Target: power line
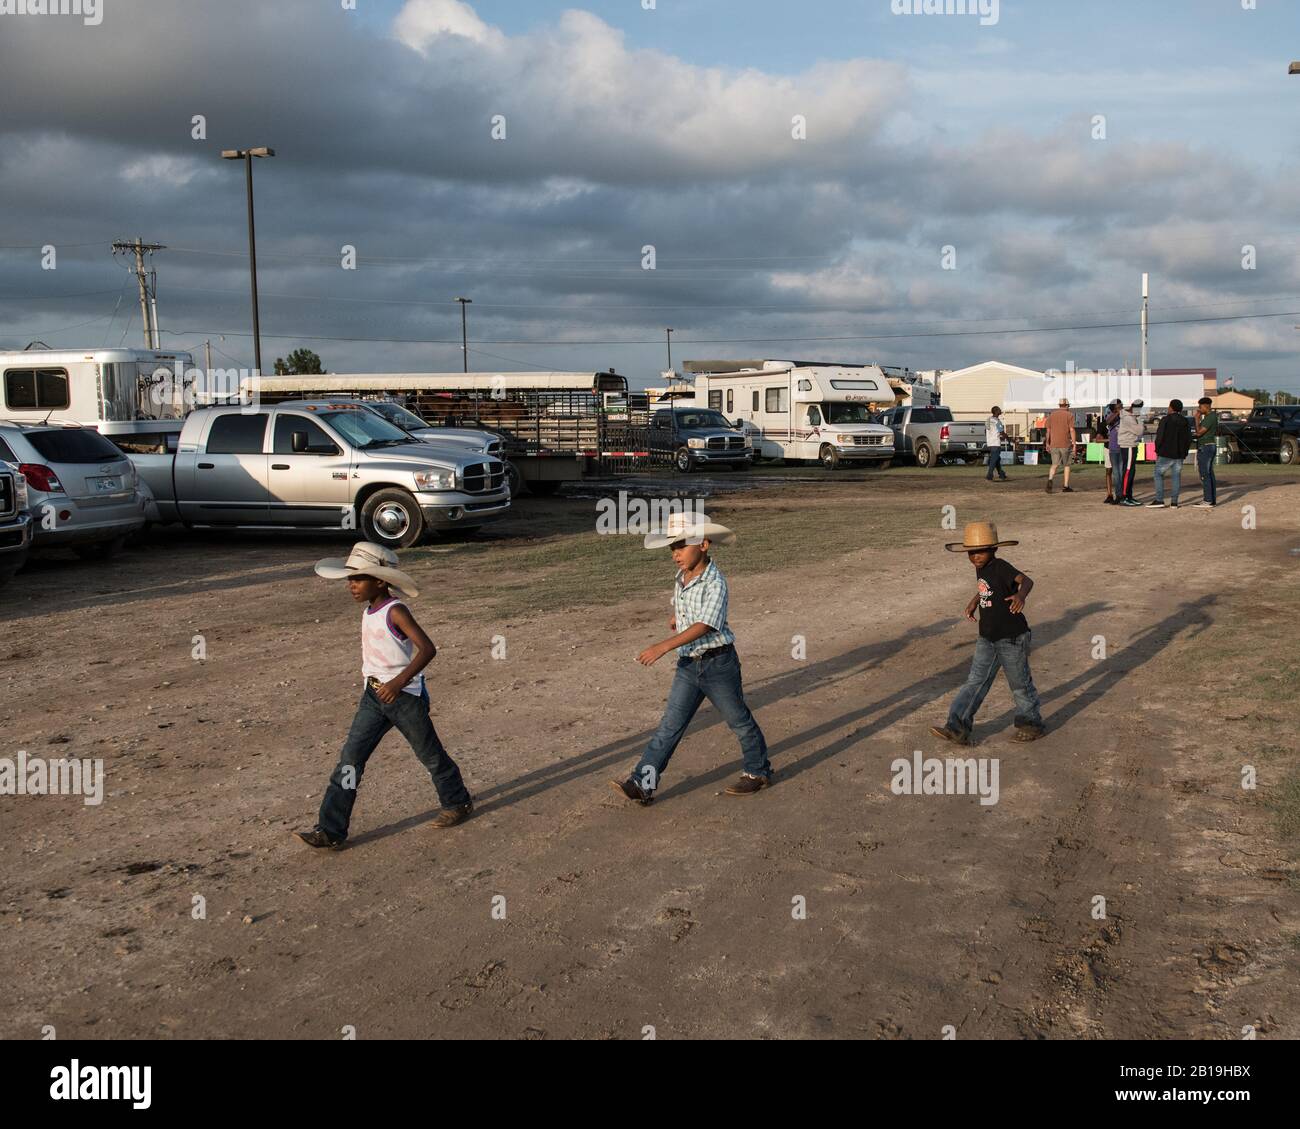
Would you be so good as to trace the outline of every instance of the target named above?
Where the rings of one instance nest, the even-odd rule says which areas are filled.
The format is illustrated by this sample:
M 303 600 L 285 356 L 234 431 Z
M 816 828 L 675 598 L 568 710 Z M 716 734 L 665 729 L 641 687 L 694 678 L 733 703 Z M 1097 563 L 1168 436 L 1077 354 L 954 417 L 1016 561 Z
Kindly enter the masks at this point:
M 1138 323 L 1134 321 L 1016 329 L 955 330 L 919 333 L 902 333 L 804 337 L 790 336 L 736 338 L 679 338 L 679 343 L 699 345 L 720 344 L 739 344 L 844 342 L 996 335 L 1003 336 L 1122 329 L 1134 329 Z M 555 341 L 495 339 L 483 339 L 478 343 L 493 345 L 559 347 L 657 345 L 662 342 L 656 339 L 580 339 Z M 427 339 L 347 337 L 291 333 L 265 335 L 275 339 L 359 343 L 439 345 L 459 345 L 460 341 L 449 339 Z M 1148 324 L 1174 326 L 1300 316 L 1299 310 L 1268 313 L 1228 315 L 1213 317 L 1153 320 Z M 216 331 L 192 330 L 164 331 L 178 335 L 201 334 Z M 222 331 L 226 336 L 251 337 L 250 333 Z

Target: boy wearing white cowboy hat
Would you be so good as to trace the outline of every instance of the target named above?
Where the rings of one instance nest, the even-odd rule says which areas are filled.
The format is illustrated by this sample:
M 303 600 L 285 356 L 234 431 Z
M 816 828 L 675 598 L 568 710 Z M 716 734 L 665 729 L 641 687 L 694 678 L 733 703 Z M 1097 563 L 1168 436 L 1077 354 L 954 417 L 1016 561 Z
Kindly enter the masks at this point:
M 1045 735 L 1038 697 L 1029 667 L 1031 631 L 1022 610 L 1034 582 L 996 554 L 999 547 L 1019 545 L 1018 540 L 1000 541 L 995 524 L 978 522 L 965 525 L 963 541 L 944 546 L 951 552 L 965 551 L 976 570 L 977 590 L 965 609 L 966 618 L 974 620 L 978 608 L 980 632 L 969 676 L 952 703 L 946 725 L 932 727 L 930 733 L 960 745 L 969 744 L 974 719 L 1000 668 L 1005 672 L 1016 706 L 1016 740 L 1033 741 Z
M 402 600 L 419 596 L 412 578 L 397 568 L 399 558 L 387 547 L 360 541 L 346 559 L 323 559 L 314 567 L 317 574 L 327 579 L 346 579 L 353 599 L 366 605 L 362 618 L 362 669 L 366 685 L 338 763 L 332 773 L 314 830 L 294 832 L 304 843 L 315 848 L 339 848 L 346 841 L 353 804 L 368 759 L 390 729 L 397 728 L 429 772 L 443 808 L 432 822 L 437 829 L 455 826 L 470 815 L 473 804 L 457 766 L 445 750 L 429 717 L 429 696 L 422 671 L 436 654 L 436 648 Z
M 663 718 L 634 771 L 626 780 L 611 782 L 620 794 L 641 804 L 650 804 L 663 772 L 698 709 L 706 698 L 714 705 L 739 740 L 743 751 L 743 775 L 725 790 L 730 795 L 750 795 L 769 785 L 772 775 L 765 738 L 744 699 L 740 664 L 734 648 L 735 635 L 727 626 L 728 594 L 727 582 L 709 555 L 710 547 L 735 543 L 735 534 L 702 514 L 672 513 L 663 532 L 645 535 L 645 549 L 669 548 L 678 570 L 672 602 L 674 612 L 669 624 L 672 636 L 640 652 L 636 661 L 649 667 L 671 651 L 678 650 L 676 670 Z

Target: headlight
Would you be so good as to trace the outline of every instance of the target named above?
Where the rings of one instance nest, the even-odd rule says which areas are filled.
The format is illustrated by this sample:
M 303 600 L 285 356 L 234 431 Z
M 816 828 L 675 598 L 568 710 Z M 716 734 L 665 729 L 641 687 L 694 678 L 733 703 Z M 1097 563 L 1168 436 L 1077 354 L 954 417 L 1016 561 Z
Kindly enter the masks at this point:
M 836 436 L 836 442 L 845 445 L 852 445 L 854 442 L 854 435 L 841 434 Z
M 15 474 L 15 485 L 16 503 L 18 511 L 22 511 L 27 509 L 29 505 L 29 495 L 26 476 L 22 474 Z
M 457 484 L 457 473 L 452 470 L 443 470 L 439 471 L 415 472 L 414 477 L 418 490 L 448 490 L 455 489 Z
M 707 441 L 703 438 L 688 438 L 688 447 L 695 449 L 705 449 L 707 446 Z
M 744 447 L 748 449 L 752 448 L 753 444 L 751 438 L 745 435 L 744 440 Z

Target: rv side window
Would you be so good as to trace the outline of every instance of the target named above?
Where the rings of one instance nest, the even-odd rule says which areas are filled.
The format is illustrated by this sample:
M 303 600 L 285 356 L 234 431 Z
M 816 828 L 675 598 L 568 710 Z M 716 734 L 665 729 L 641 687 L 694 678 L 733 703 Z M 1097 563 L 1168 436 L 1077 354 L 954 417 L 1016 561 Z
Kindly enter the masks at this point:
M 798 387 L 800 391 L 812 391 L 812 386 L 810 381 L 802 378 L 798 383 Z
M 212 422 L 206 445 L 206 453 L 211 454 L 262 454 L 268 416 L 264 414 L 248 415 L 241 414 L 221 415 Z
M 6 406 L 11 409 L 67 409 L 70 405 L 67 371 L 60 369 L 13 369 L 5 371 L 5 394 Z
M 819 427 L 823 421 L 819 409 L 815 406 L 809 406 L 807 413 L 807 421 L 810 426 Z
M 720 411 L 722 408 L 722 394 L 721 390 L 710 390 L 708 397 L 708 405 L 710 409 Z
M 760 403 L 760 394 L 758 390 L 754 390 L 752 394 L 752 410 L 755 414 L 759 411 Z
M 728 414 L 732 413 L 734 410 L 734 390 L 728 389 L 726 393 L 726 410 Z
M 769 413 L 785 412 L 787 408 L 787 390 L 785 386 L 766 388 L 765 393 L 765 410 Z

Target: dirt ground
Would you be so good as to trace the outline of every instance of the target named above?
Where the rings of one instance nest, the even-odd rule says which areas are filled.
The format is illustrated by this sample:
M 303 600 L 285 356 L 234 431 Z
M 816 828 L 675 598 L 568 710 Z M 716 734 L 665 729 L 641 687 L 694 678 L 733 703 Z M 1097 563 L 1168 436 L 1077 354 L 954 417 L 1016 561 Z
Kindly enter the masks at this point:
M 1296 740 L 1300 476 L 1280 468 L 1227 468 L 1219 509 L 1163 511 L 1103 507 L 1099 471 L 1077 475 L 1074 495 L 1045 495 L 1039 468 L 1015 468 L 1009 485 L 986 485 L 978 467 L 763 479 L 710 499 L 711 514 L 739 531 L 739 544 L 719 550 L 750 701 L 768 737 L 777 783 L 754 798 L 722 794 L 739 767 L 738 746 L 711 706 L 703 708 L 649 808 L 622 803 L 607 782 L 631 768 L 657 722 L 672 675 L 671 659 L 644 670 L 633 656 L 664 634 L 672 564 L 628 538 L 596 536 L 594 496 L 525 502 L 482 537 L 410 551 L 404 560 L 425 591 L 412 608 L 441 649 L 429 672 L 436 724 L 479 803 L 470 823 L 434 832 L 435 792 L 399 735 L 386 737 L 363 781 L 347 850 L 313 853 L 289 834 L 311 824 L 360 692 L 357 606 L 310 566 L 347 548 L 346 537 L 160 532 L 108 565 L 42 557 L 0 594 L 1 756 L 104 758 L 105 799 L 95 807 L 74 796 L 0 796 L 0 1037 L 37 1039 L 48 1024 L 62 1037 L 361 1037 L 814 1037 L 969 1038 L 1213 1038 L 1300 1037 L 1300 768 Z M 963 522 L 983 518 L 1022 543 L 1003 554 L 1037 582 L 1029 601 L 1034 672 L 1050 734 L 1037 744 L 1012 742 L 1011 695 L 1000 679 L 980 713 L 972 756 L 999 758 L 1001 798 L 892 794 L 893 760 L 954 753 L 929 735 L 967 671 L 976 630 L 960 617 L 974 584 L 966 558 L 941 550 Z

